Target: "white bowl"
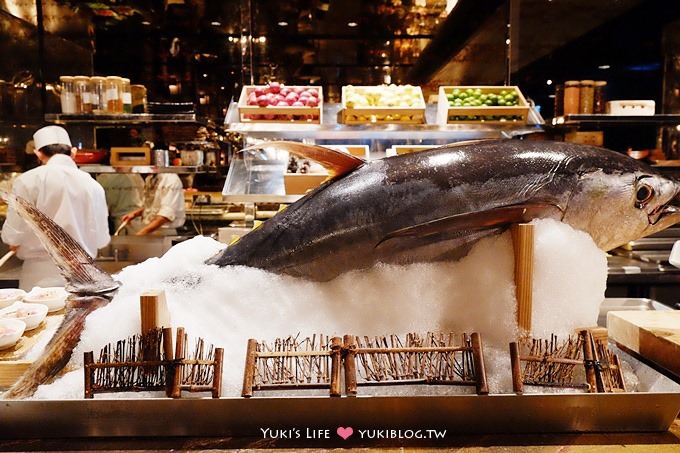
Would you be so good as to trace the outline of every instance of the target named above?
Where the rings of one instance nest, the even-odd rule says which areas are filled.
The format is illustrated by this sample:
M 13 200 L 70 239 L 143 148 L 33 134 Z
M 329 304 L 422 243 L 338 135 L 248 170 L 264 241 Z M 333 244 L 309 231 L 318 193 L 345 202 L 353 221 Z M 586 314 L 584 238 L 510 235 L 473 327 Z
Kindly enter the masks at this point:
M 16 319 L 0 319 L 0 350 L 10 348 L 14 346 L 25 331 L 26 325 L 24 322 Z
M 26 295 L 26 291 L 16 288 L 4 288 L 0 290 L 0 309 L 7 307 L 11 305 L 15 302 L 22 299 Z
M 24 303 L 20 302 L 14 304 L 13 309 L 0 314 L 0 319 L 17 319 L 23 321 L 26 325 L 25 331 L 29 331 L 38 327 L 46 317 L 49 308 L 45 304 L 31 303 Z
M 48 308 L 48 312 L 52 312 L 60 310 L 65 306 L 65 303 L 69 293 L 62 287 L 48 287 L 44 288 L 38 287 L 34 287 L 28 294 L 24 296 L 23 301 L 29 303 L 34 303 L 46 305 Z

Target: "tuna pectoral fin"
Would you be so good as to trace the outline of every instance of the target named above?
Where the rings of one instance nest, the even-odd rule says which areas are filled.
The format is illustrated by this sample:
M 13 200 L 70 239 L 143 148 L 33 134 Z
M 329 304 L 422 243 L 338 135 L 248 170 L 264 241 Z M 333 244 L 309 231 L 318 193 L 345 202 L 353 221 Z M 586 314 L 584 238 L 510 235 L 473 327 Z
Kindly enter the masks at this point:
M 388 233 L 375 247 L 393 238 L 412 236 L 430 236 L 448 232 L 497 228 L 507 226 L 513 223 L 527 222 L 538 217 L 546 217 L 561 216 L 561 207 L 551 203 L 538 202 L 532 203 L 500 207 L 488 210 L 454 215 L 401 229 Z
M 314 160 L 323 166 L 329 173 L 329 177 L 333 177 L 340 176 L 349 172 L 366 162 L 363 160 L 347 153 L 324 147 L 315 145 L 310 145 L 297 142 L 279 141 L 271 141 L 262 143 L 242 150 L 245 151 L 251 149 L 264 149 L 271 148 L 277 150 L 286 151 L 299 157 Z

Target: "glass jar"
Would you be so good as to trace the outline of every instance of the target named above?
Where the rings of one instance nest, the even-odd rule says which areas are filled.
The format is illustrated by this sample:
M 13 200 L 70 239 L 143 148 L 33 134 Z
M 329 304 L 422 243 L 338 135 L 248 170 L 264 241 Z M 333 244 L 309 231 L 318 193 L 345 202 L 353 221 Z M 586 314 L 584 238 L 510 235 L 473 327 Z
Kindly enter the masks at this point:
M 564 84 L 558 84 L 555 86 L 554 109 L 554 117 L 562 116 L 564 113 L 563 107 L 564 107 Z
M 584 114 L 592 114 L 593 112 L 594 85 L 594 80 L 583 80 L 580 82 L 579 103 L 579 113 Z
M 105 78 L 106 88 L 105 93 L 106 103 L 106 112 L 112 114 L 123 113 L 122 92 L 122 78 L 117 76 L 109 76 Z
M 579 111 L 580 85 L 579 81 L 566 81 L 564 85 L 564 104 L 563 113 L 564 115 L 577 114 Z
M 74 78 L 71 76 L 60 76 L 61 91 L 60 96 L 61 105 L 61 109 L 63 114 L 76 114 L 76 103 L 74 82 Z
M 107 106 L 106 103 L 106 81 L 105 77 L 99 76 L 94 76 L 90 78 L 90 91 L 92 107 L 93 114 L 102 114 L 106 113 Z
M 607 81 L 595 81 L 594 85 L 593 104 L 593 113 L 598 114 L 602 114 L 606 113 L 606 91 Z
M 92 114 L 91 92 L 90 89 L 89 77 L 85 76 L 74 76 L 75 106 L 76 113 L 81 114 Z
M 129 114 L 132 113 L 132 98 L 130 80 L 129 78 L 122 78 L 121 92 L 122 96 L 123 113 Z
M 146 113 L 147 109 L 147 91 L 145 85 L 134 84 L 136 85 L 131 85 L 132 111 L 132 113 Z

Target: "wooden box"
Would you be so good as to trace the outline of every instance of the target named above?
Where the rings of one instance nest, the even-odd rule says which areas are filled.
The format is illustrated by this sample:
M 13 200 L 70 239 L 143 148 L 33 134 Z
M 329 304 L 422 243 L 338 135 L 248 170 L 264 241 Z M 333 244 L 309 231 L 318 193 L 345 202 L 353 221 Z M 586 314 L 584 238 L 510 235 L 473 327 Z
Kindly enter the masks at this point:
M 510 122 L 528 123 L 529 105 L 517 86 L 440 86 L 438 95 L 437 124 L 444 125 L 454 123 L 475 123 L 484 122 L 498 124 Z M 471 105 L 462 105 L 472 99 Z M 516 103 L 516 105 L 503 105 L 509 102 Z M 498 100 L 503 95 L 503 101 Z
M 328 178 L 328 174 L 309 174 L 287 173 L 284 176 L 284 181 L 285 191 L 287 195 L 302 195 L 320 185 L 325 180 Z
M 368 145 L 343 145 L 322 145 L 326 147 L 348 153 L 351 155 L 367 160 L 370 158 L 370 151 Z
M 356 86 L 348 85 L 342 87 L 342 105 L 341 122 L 345 124 L 421 124 L 425 123 L 425 112 L 426 108 L 424 98 L 420 87 L 408 85 L 370 86 Z M 400 96 L 413 100 L 410 106 L 404 105 L 392 105 L 394 100 L 398 100 Z M 356 102 L 356 99 L 367 102 Z M 365 103 L 370 104 L 364 107 Z
M 242 88 L 238 104 L 240 122 L 246 123 L 250 122 L 279 123 L 302 123 L 321 124 L 323 121 L 323 91 L 321 86 L 295 86 L 281 85 L 281 90 L 287 89 L 292 91 L 299 90 L 315 90 L 318 94 L 318 104 L 315 106 L 291 106 L 293 105 L 282 106 L 266 105 L 268 106 L 249 105 L 248 98 L 258 90 L 266 90 L 267 86 L 247 85 Z
M 150 148 L 146 147 L 112 147 L 110 153 L 110 162 L 112 166 L 123 166 L 146 165 L 151 165 L 151 155 Z

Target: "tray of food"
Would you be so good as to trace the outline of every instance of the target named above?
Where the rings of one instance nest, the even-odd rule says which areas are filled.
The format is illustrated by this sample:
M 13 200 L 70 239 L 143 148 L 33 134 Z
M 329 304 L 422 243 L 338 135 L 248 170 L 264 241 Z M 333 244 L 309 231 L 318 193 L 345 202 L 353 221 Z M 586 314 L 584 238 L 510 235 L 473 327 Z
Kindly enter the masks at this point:
M 479 122 L 502 123 L 510 122 L 527 123 L 529 111 L 529 104 L 517 86 L 439 86 L 438 98 L 437 123 L 443 125 L 452 123 L 469 122 Z
M 420 87 L 409 85 L 394 85 L 360 86 L 347 85 L 342 87 L 342 104 L 341 121 L 345 124 L 387 124 L 391 123 L 406 124 L 425 124 L 425 112 L 426 108 L 424 98 Z
M 323 105 L 323 91 L 321 86 L 291 86 L 276 82 L 272 82 L 266 85 L 247 85 L 243 87 L 238 104 L 240 122 L 276 122 L 311 123 L 318 124 L 322 123 Z

